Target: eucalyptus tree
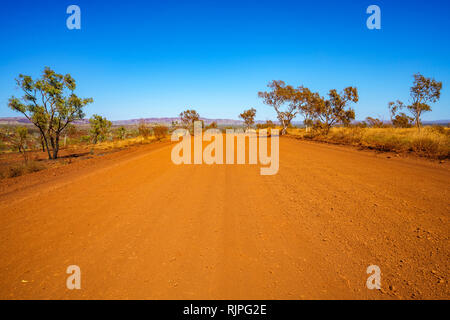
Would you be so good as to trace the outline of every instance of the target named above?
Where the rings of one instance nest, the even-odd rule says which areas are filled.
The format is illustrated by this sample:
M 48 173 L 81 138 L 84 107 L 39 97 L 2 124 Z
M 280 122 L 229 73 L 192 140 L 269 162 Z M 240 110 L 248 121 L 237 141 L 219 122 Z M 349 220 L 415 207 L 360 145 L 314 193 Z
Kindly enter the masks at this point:
M 259 92 L 258 96 L 263 99 L 264 103 L 274 108 L 274 109 L 277 114 L 277 117 L 282 127 L 281 135 L 286 134 L 287 129 L 300 110 L 295 102 L 295 98 L 297 93 L 295 89 L 291 86 L 286 86 L 285 82 L 278 80 L 274 80 L 268 84 L 269 91 L 263 92 Z
M 256 110 L 253 108 L 246 110 L 238 116 L 242 119 L 243 119 L 246 129 L 248 129 L 253 125 L 255 121 L 254 121 L 256 114 Z
M 70 74 L 63 75 L 58 74 L 48 67 L 46 67 L 43 72 L 42 77 L 34 80 L 31 76 L 20 74 L 16 81 L 18 87 L 22 90 L 24 94 L 21 98 L 11 97 L 9 100 L 8 105 L 11 109 L 21 113 L 32 123 L 38 128 L 49 159 L 55 159 L 58 157 L 60 137 L 62 132 L 66 129 L 68 125 L 76 120 L 83 119 L 84 115 L 83 108 L 88 104 L 93 102 L 93 98 L 80 98 L 75 93 L 76 83 Z
M 199 121 L 200 117 L 200 116 L 197 111 L 196 111 L 193 109 L 189 109 L 184 111 L 179 114 L 182 127 L 189 130 L 192 129 L 193 131 L 194 123 L 195 121 Z
M 325 99 L 316 93 L 311 101 L 311 106 L 315 121 L 316 127 L 320 127 L 327 135 L 332 126 L 338 124 L 349 125 L 355 118 L 355 113 L 354 109 L 350 108 L 348 104 L 358 102 L 359 98 L 357 88 L 353 87 L 347 87 L 342 92 L 338 93 L 336 89 L 330 90 L 328 94 L 329 99 Z
M 430 104 L 437 102 L 440 98 L 440 94 L 442 87 L 442 82 L 439 82 L 431 78 L 427 78 L 418 73 L 413 75 L 414 79 L 413 85 L 410 89 L 411 104 L 407 106 L 407 108 L 415 119 L 415 124 L 419 131 L 420 130 L 421 124 L 421 116 L 423 112 L 427 112 L 432 110 Z
M 106 138 L 112 124 L 111 121 L 107 120 L 106 118 L 96 114 L 94 114 L 89 120 L 91 126 L 90 133 L 90 134 L 92 138 L 92 142 L 95 144 L 99 141 L 104 141 Z
M 440 99 L 440 95 L 442 87 L 442 83 L 432 78 L 425 78 L 422 74 L 418 73 L 413 75 L 414 78 L 413 85 L 410 89 L 410 104 L 406 105 L 398 99 L 396 102 L 389 102 L 388 107 L 391 113 L 391 121 L 393 122 L 397 111 L 405 107 L 410 112 L 413 117 L 416 127 L 420 132 L 422 113 L 432 111 L 430 104 L 436 102 Z M 408 118 L 404 113 L 398 116 L 402 117 L 400 122 L 405 123 L 409 122 Z

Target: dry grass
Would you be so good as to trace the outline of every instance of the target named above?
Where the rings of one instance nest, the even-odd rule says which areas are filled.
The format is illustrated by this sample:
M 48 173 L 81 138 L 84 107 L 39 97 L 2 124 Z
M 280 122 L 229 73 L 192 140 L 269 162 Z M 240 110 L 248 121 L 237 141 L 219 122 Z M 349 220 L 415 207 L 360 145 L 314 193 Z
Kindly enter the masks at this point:
M 0 178 L 11 178 L 20 176 L 27 173 L 30 173 L 39 171 L 45 168 L 45 166 L 35 161 L 29 161 L 26 163 L 22 162 L 8 167 L 0 173 Z
M 33 161 L 29 161 L 25 164 L 21 156 L 13 157 L 18 153 L 11 150 L 6 150 L 2 151 L 2 154 L 10 156 L 7 158 L 0 159 L 4 163 L 0 167 L 0 179 L 17 177 L 29 173 L 39 171 L 51 167 L 64 165 L 72 163 L 72 157 L 80 159 L 87 158 L 91 158 L 96 155 L 102 155 L 106 153 L 117 151 L 131 146 L 148 144 L 160 141 L 166 137 L 161 137 L 158 139 L 154 136 L 146 137 L 139 136 L 133 138 L 118 140 L 101 142 L 96 144 L 90 144 L 87 146 L 83 144 L 70 144 L 67 148 L 63 149 L 66 153 L 63 158 L 60 153 L 60 158 L 56 160 L 52 160 L 42 159 L 39 161 L 38 157 L 34 156 Z
M 153 136 L 152 136 L 145 138 L 141 136 L 138 136 L 138 137 L 119 140 L 101 142 L 94 145 L 89 145 L 91 146 L 93 150 L 110 150 L 121 149 L 129 147 L 135 145 L 146 144 L 154 142 L 158 140 Z
M 288 129 L 288 134 L 304 139 L 334 143 L 353 145 L 381 151 L 389 151 L 401 153 L 408 152 L 412 152 L 420 156 L 437 159 L 446 159 L 450 158 L 450 129 L 439 126 L 430 126 L 423 128 L 420 132 L 415 128 L 402 129 L 396 128 L 361 128 L 357 127 L 347 128 L 332 128 L 328 135 L 321 134 L 316 132 L 308 132 L 304 129 Z

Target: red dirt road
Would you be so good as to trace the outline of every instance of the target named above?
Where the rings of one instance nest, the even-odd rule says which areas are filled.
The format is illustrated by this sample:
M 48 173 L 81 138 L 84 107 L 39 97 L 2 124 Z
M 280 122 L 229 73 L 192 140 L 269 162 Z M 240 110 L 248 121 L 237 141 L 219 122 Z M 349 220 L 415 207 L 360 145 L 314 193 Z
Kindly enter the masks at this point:
M 91 166 L 80 168 L 66 166 L 64 175 L 53 177 L 51 171 L 32 174 L 0 189 L 0 299 L 319 299 L 449 299 L 449 255 L 450 171 L 448 165 L 419 159 L 389 158 L 382 154 L 282 138 L 280 142 L 280 170 L 275 176 L 260 176 L 260 165 L 173 165 L 170 158 L 171 146 L 166 144 L 150 145 L 133 152 L 125 151 L 100 159 Z M 81 269 L 81 290 L 67 290 L 66 285 L 66 267 L 77 264 Z M 381 290 L 368 290 L 366 268 L 373 264 L 381 268 Z

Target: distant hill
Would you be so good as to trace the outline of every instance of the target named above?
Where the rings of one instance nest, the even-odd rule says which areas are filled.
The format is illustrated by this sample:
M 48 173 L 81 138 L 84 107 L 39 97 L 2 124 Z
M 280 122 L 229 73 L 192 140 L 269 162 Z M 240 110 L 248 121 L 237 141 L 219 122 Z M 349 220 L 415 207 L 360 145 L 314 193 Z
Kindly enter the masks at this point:
M 171 124 L 173 121 L 177 121 L 181 120 L 177 117 L 167 117 L 163 118 L 145 118 L 124 120 L 120 120 L 112 121 L 113 125 L 136 125 L 142 122 L 148 123 Z M 0 117 L 0 124 L 16 125 L 21 124 L 29 124 L 30 122 L 27 118 L 23 117 Z M 243 123 L 241 120 L 227 119 L 217 119 L 199 118 L 208 124 L 215 122 L 219 125 L 239 125 Z M 87 119 L 79 120 L 73 122 L 76 124 L 89 124 L 89 120 Z M 256 123 L 263 123 L 266 121 L 256 121 Z
M 113 125 L 138 125 L 142 121 L 146 123 L 155 124 L 157 123 L 170 125 L 173 121 L 177 121 L 181 120 L 177 117 L 166 117 L 162 118 L 145 118 L 124 120 L 120 120 L 112 121 Z M 31 122 L 24 117 L 0 117 L 0 125 L 4 125 L 6 124 L 11 125 L 28 124 Z M 219 125 L 242 125 L 243 121 L 239 120 L 229 119 L 219 119 L 199 118 L 208 124 L 215 122 Z M 431 121 L 423 121 L 423 125 L 446 125 L 450 124 L 450 120 L 435 120 Z M 83 119 L 73 122 L 76 124 L 89 124 L 89 119 Z M 293 121 L 292 124 L 296 126 L 302 126 L 304 121 Z M 259 120 L 254 123 L 265 123 L 266 121 Z M 355 121 L 357 123 L 361 121 Z M 385 123 L 389 123 L 386 120 Z M 276 123 L 278 121 L 273 121 Z
M 431 121 L 422 121 L 422 124 L 425 125 L 446 125 L 450 124 L 450 120 L 433 120 Z M 352 123 L 359 123 L 366 120 L 357 120 Z M 390 123 L 389 119 L 382 122 L 388 124 Z
M 30 122 L 27 118 L 21 117 L 2 117 L 4 118 L 0 118 L 0 124 L 23 124 L 30 123 Z
M 177 117 L 168 117 L 166 118 L 144 118 L 138 119 L 122 120 L 112 121 L 114 125 L 136 125 L 140 123 L 142 121 L 146 123 L 157 123 L 170 124 L 174 121 L 178 121 L 181 119 Z M 213 122 L 215 122 L 219 125 L 238 125 L 244 123 L 240 120 L 228 119 L 218 119 L 200 118 L 200 120 L 203 120 L 205 124 L 209 124 Z
M 421 122 L 425 125 L 446 125 L 450 124 L 450 120 L 435 120 L 433 121 L 423 121 Z

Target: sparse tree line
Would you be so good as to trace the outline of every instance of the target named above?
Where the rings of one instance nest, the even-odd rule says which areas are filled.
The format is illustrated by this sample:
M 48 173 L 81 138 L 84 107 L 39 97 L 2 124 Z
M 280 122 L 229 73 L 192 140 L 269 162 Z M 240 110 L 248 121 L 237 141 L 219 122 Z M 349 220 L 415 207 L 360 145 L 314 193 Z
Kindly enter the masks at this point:
M 7 140 L 26 158 L 26 150 L 32 145 L 38 144 L 43 152 L 47 152 L 49 159 L 57 159 L 62 138 L 66 145 L 67 134 L 72 135 L 78 130 L 72 123 L 85 117 L 84 107 L 93 102 L 93 98 L 80 98 L 75 93 L 76 83 L 70 74 L 58 74 L 47 67 L 40 78 L 35 80 L 28 76 L 20 74 L 16 82 L 24 95 L 20 98 L 12 97 L 7 104 L 11 109 L 21 113 L 37 128 L 38 135 L 29 135 L 27 127 L 19 127 L 13 132 L 6 130 L 1 137 Z M 281 126 L 281 134 L 285 134 L 295 118 L 300 115 L 306 128 L 327 135 L 333 126 L 351 126 L 355 118 L 355 111 L 351 105 L 359 101 L 358 89 L 350 85 L 339 92 L 335 89 L 330 89 L 326 97 L 303 86 L 296 87 L 274 80 L 268 84 L 269 90 L 257 93 L 264 103 L 273 108 L 277 115 L 278 122 Z M 410 90 L 410 102 L 406 104 L 398 100 L 388 104 L 392 126 L 405 128 L 414 125 L 420 130 L 422 113 L 431 111 L 431 104 L 439 101 L 442 83 L 415 73 L 413 85 Z M 104 117 L 94 114 L 89 120 L 90 127 L 88 136 L 83 136 L 82 140 L 95 144 L 113 138 L 112 123 Z M 195 121 L 202 121 L 203 129 L 218 128 L 215 122 L 205 126 L 196 110 L 189 108 L 179 114 L 180 121 L 172 122 L 172 128 L 180 127 L 192 130 Z M 137 128 L 137 133 L 145 139 L 152 135 L 159 141 L 169 133 L 169 128 L 163 125 L 151 126 L 142 121 Z M 238 115 L 247 129 L 255 126 L 256 109 L 251 108 Z M 387 125 L 378 118 L 367 117 L 365 121 L 360 122 L 357 126 L 382 127 Z M 131 133 L 123 126 L 119 126 L 114 133 L 117 139 L 126 139 Z M 276 125 L 269 120 L 265 123 L 256 125 L 257 129 L 270 128 Z M 408 116 L 404 111 L 409 112 Z
M 393 127 L 400 128 L 409 128 L 416 126 L 419 131 L 422 126 L 421 117 L 424 112 L 432 111 L 431 104 L 436 102 L 440 99 L 440 95 L 442 87 L 442 82 L 439 82 L 434 79 L 425 77 L 419 73 L 413 75 L 414 78 L 413 85 L 410 89 L 410 100 L 408 105 L 399 100 L 387 103 L 390 115 L 390 123 Z M 383 121 L 377 118 L 367 117 L 366 121 L 362 121 L 362 125 L 371 127 L 380 128 L 388 126 Z M 400 112 L 403 110 L 409 112 L 410 116 L 404 112 Z
M 293 119 L 298 115 L 303 116 L 303 121 L 305 125 L 328 135 L 330 128 L 336 125 L 350 126 L 355 119 L 355 111 L 349 104 L 357 103 L 359 99 L 357 87 L 346 87 L 340 92 L 332 88 L 325 97 L 303 86 L 296 88 L 281 81 L 273 81 L 268 84 L 269 91 L 257 93 L 263 102 L 273 108 L 277 114 L 277 118 L 282 127 L 282 134 L 285 134 Z M 388 106 L 391 117 L 391 126 L 404 128 L 410 127 L 414 124 L 420 131 L 422 114 L 431 110 L 431 104 L 439 101 L 442 83 L 431 78 L 427 78 L 418 73 L 414 75 L 413 85 L 410 89 L 410 101 L 408 105 L 398 100 L 394 102 L 389 102 Z M 359 126 L 381 127 L 386 126 L 384 122 L 377 118 L 367 117 L 365 121 L 361 122 Z M 241 115 L 247 125 L 246 117 L 253 121 L 254 115 L 245 114 L 248 110 Z M 409 116 L 400 110 L 408 111 L 411 116 Z
M 49 159 L 57 159 L 60 150 L 61 138 L 66 145 L 67 135 L 74 135 L 78 129 L 73 124 L 76 120 L 81 120 L 85 117 L 84 108 L 89 104 L 93 102 L 93 98 L 80 98 L 75 94 L 76 83 L 70 74 L 59 74 L 46 66 L 41 77 L 36 80 L 29 76 L 20 74 L 16 81 L 18 87 L 22 90 L 23 94 L 21 98 L 13 97 L 9 99 L 8 105 L 12 110 L 22 113 L 38 130 L 38 138 L 34 135 L 30 135 L 27 127 L 17 127 L 13 132 L 7 128 L 0 131 L 2 141 L 6 141 L 27 158 L 26 151 L 34 148 L 37 139 L 43 152 L 47 152 Z M 104 117 L 94 114 L 89 120 L 90 128 L 87 136 L 80 137 L 82 141 L 88 141 L 95 144 L 112 138 L 112 123 Z M 145 138 L 152 134 L 160 141 L 167 133 L 169 128 L 158 125 L 148 129 L 146 123 L 140 123 L 137 131 Z M 130 134 L 124 126 L 120 126 L 115 132 L 118 139 L 124 139 Z
M 327 135 L 332 127 L 339 125 L 347 127 L 353 125 L 364 127 L 380 128 L 391 126 L 398 128 L 409 128 L 415 125 L 420 131 L 421 123 L 421 117 L 424 112 L 431 111 L 430 104 L 439 101 L 442 83 L 430 78 L 427 78 L 420 74 L 415 74 L 413 85 L 410 90 L 410 104 L 406 105 L 402 101 L 389 102 L 388 106 L 391 119 L 390 125 L 377 118 L 369 117 L 356 124 L 351 124 L 355 119 L 355 111 L 350 105 L 359 101 L 358 88 L 349 86 L 339 92 L 335 89 L 331 89 L 325 97 L 303 86 L 296 88 L 281 81 L 273 81 L 268 84 L 269 91 L 257 93 L 265 104 L 273 108 L 277 115 L 278 123 L 282 126 L 281 134 L 285 134 L 288 128 L 292 126 L 292 121 L 300 114 L 303 118 L 303 122 L 307 129 L 311 128 L 320 133 Z M 242 119 L 246 130 L 255 125 L 256 110 L 251 108 L 238 115 Z M 257 124 L 256 129 L 270 128 L 276 125 L 268 119 L 265 124 Z M 195 113 L 198 119 L 198 114 L 193 110 L 186 110 L 188 114 Z M 411 116 L 406 114 L 403 110 L 409 112 Z M 179 116 L 185 116 L 184 112 Z
M 140 122 L 137 127 L 132 126 L 127 128 L 123 125 L 113 128 L 112 122 L 99 115 L 95 114 L 89 119 L 89 127 L 83 124 L 79 125 L 69 125 L 61 134 L 61 139 L 60 143 L 64 147 L 70 144 L 95 144 L 108 141 L 123 140 L 140 136 L 146 140 L 153 136 L 158 141 L 166 137 L 169 131 L 169 127 L 162 125 L 155 125 L 151 126 L 143 121 Z M 29 126 L 3 126 L 0 130 L 0 150 L 9 149 L 16 151 L 22 154 L 25 162 L 29 160 L 28 152 L 40 150 L 45 153 L 47 150 L 40 132 Z M 57 159 L 52 157 L 51 159 Z
M 263 92 L 259 92 L 258 96 L 263 99 L 263 102 L 273 108 L 277 114 L 277 118 L 282 127 L 281 134 L 285 134 L 293 119 L 298 115 L 302 115 L 304 120 L 304 124 L 317 130 L 320 130 L 327 134 L 332 126 L 340 124 L 345 125 L 349 125 L 355 118 L 355 112 L 350 106 L 351 103 L 356 103 L 359 99 L 356 87 L 347 87 L 341 93 L 334 89 L 330 90 L 327 98 L 323 97 L 319 93 L 313 92 L 308 88 L 301 86 L 296 88 L 290 85 L 286 85 L 284 81 L 273 81 L 268 84 L 269 91 Z
M 350 103 L 355 103 L 359 100 L 357 89 L 353 87 L 347 87 L 343 91 L 338 93 L 335 89 L 330 90 L 327 98 L 320 95 L 303 86 L 295 87 L 288 85 L 283 81 L 279 80 L 274 80 L 268 84 L 269 91 L 259 92 L 258 96 L 263 99 L 263 102 L 274 109 L 277 115 L 277 119 L 282 128 L 280 134 L 286 134 L 288 128 L 292 126 L 292 122 L 298 115 L 302 115 L 306 126 L 328 133 L 331 127 L 338 124 L 349 125 L 355 118 L 355 111 L 350 107 Z M 252 108 L 243 112 L 238 116 L 243 120 L 246 130 L 255 124 L 256 109 Z M 256 124 L 256 129 L 270 128 L 276 126 L 271 120 L 267 120 L 265 124 Z
M 56 159 L 58 156 L 61 134 L 67 128 L 69 124 L 78 119 L 82 119 L 84 116 L 83 108 L 88 104 L 94 102 L 92 98 L 81 99 L 74 92 L 76 88 L 76 81 L 68 74 L 64 75 L 56 73 L 49 68 L 45 68 L 41 79 L 34 80 L 29 76 L 20 74 L 16 81 L 18 86 L 24 93 L 21 99 L 14 97 L 10 99 L 8 104 L 10 108 L 21 113 L 32 123 L 39 129 L 40 134 L 44 147 L 48 154 L 49 159 Z

